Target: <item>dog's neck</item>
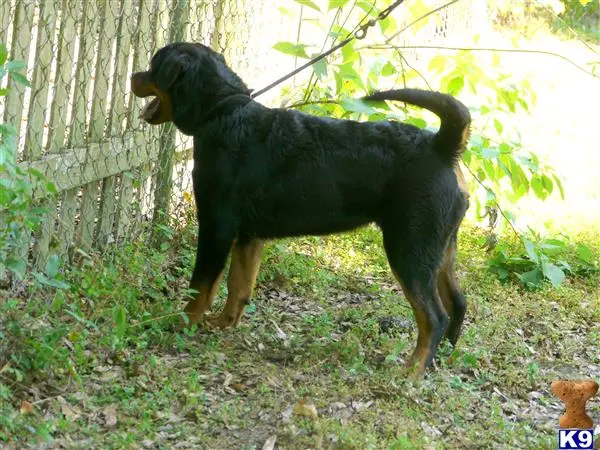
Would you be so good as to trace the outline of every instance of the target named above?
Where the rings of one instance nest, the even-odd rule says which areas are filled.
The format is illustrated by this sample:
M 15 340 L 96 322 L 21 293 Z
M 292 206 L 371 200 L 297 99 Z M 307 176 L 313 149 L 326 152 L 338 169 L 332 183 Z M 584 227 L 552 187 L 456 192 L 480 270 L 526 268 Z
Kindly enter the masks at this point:
M 219 100 L 200 117 L 200 123 L 206 123 L 220 116 L 228 115 L 237 109 L 244 106 L 253 100 L 249 95 L 241 93 L 236 93 L 227 96 Z

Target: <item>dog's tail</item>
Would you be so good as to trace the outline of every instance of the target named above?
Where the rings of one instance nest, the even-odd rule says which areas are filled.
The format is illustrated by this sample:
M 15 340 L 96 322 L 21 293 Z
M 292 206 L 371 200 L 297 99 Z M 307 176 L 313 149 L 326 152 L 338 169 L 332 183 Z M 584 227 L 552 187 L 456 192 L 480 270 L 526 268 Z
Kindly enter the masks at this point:
M 438 92 L 415 89 L 398 89 L 393 90 L 377 92 L 362 98 L 365 100 L 381 101 L 386 100 L 401 101 L 427 109 L 437 115 L 441 120 L 441 126 L 435 137 L 435 150 L 442 158 L 450 163 L 456 162 L 464 149 L 469 136 L 471 119 L 470 114 L 466 106 L 452 96 Z

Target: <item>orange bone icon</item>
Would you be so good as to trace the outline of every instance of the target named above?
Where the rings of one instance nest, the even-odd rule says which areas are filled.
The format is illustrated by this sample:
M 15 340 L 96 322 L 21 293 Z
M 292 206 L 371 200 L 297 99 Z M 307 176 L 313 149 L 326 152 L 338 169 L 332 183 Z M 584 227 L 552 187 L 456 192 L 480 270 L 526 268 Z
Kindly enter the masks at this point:
M 559 419 L 559 425 L 561 428 L 584 429 L 591 429 L 593 425 L 592 419 L 586 414 L 585 407 L 587 401 L 597 393 L 599 386 L 597 382 L 591 380 L 583 381 L 573 381 L 561 380 L 559 381 L 552 381 L 551 388 L 552 393 L 562 401 L 566 407 L 565 412 Z

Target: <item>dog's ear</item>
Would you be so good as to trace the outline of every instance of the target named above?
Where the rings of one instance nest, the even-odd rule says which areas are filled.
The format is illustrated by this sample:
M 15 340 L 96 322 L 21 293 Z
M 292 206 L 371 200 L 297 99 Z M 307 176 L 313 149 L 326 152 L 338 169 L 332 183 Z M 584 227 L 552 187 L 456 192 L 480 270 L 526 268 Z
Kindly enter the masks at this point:
M 188 67 L 188 58 L 186 55 L 178 54 L 171 54 L 163 61 L 156 75 L 156 85 L 163 92 L 169 89 L 181 73 L 185 71 Z
M 225 58 L 222 54 L 214 52 L 213 55 L 219 61 L 225 65 L 227 65 Z

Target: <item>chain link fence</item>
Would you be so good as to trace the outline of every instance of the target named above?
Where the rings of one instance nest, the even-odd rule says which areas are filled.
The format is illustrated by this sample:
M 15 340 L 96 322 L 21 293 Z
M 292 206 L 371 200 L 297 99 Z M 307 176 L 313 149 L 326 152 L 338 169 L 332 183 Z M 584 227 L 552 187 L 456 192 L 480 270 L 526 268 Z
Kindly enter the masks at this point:
M 172 125 L 152 127 L 140 121 L 138 114 L 144 102 L 130 95 L 129 80 L 132 71 L 145 70 L 153 53 L 168 42 L 184 40 L 203 43 L 224 54 L 231 66 L 250 82 L 257 80 L 269 64 L 267 49 L 274 44 L 266 34 L 272 3 L 260 0 L 4 0 L 0 9 L 0 40 L 9 48 L 9 59 L 26 61 L 30 89 L 4 78 L 2 88 L 11 88 L 6 97 L 0 97 L 0 122 L 15 125 L 18 133 L 18 159 L 23 167 L 34 167 L 58 188 L 58 200 L 51 199 L 46 189 L 35 189 L 35 200 L 48 211 L 42 229 L 22 243 L 24 256 L 42 269 L 50 253 L 68 257 L 74 248 L 101 248 L 116 240 L 135 237 L 150 220 L 157 226 L 166 221 L 164 212 L 179 214 L 178 208 L 192 208 L 187 193 L 191 192 L 190 165 L 192 140 L 176 132 Z M 276 24 L 269 23 L 269 34 Z
M 35 189 L 35 200 L 47 210 L 42 229 L 26 238 L 20 245 L 24 258 L 41 270 L 52 253 L 68 260 L 75 250 L 101 249 L 112 242 L 135 238 L 151 223 L 159 228 L 167 223 L 167 215 L 188 216 L 193 207 L 191 200 L 191 140 L 177 132 L 171 123 L 156 128 L 143 123 L 137 115 L 145 102 L 130 95 L 129 81 L 132 72 L 146 69 L 154 52 L 167 43 L 182 40 L 203 43 L 224 54 L 229 64 L 253 88 L 261 87 L 292 68 L 295 60 L 271 49 L 280 40 L 296 41 L 300 30 L 297 20 L 282 7 L 301 9 L 301 2 L 269 0 L 3 0 L 0 10 L 0 40 L 9 48 L 9 59 L 25 60 L 32 87 L 28 89 L 5 78 L 0 88 L 10 87 L 9 95 L 0 98 L 0 123 L 11 123 L 18 128 L 18 158 L 22 166 L 36 169 L 58 187 L 58 198 L 50 197 L 46 189 Z M 431 36 L 446 33 L 449 20 L 432 22 Z M 262 102 L 270 103 L 277 98 L 279 89 L 260 97 Z M 451 27 L 465 28 L 466 18 L 458 15 Z M 299 36 L 320 40 L 328 34 L 325 27 L 321 36 Z

